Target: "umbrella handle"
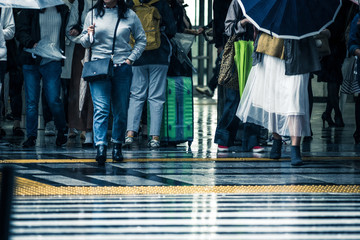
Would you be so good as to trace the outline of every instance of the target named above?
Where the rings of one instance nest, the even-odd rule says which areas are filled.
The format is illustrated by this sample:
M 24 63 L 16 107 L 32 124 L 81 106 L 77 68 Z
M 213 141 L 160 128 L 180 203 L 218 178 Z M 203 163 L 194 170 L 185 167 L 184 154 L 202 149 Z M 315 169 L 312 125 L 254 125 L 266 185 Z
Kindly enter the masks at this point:
M 94 40 L 93 33 L 90 33 L 89 36 L 90 43 L 93 43 Z

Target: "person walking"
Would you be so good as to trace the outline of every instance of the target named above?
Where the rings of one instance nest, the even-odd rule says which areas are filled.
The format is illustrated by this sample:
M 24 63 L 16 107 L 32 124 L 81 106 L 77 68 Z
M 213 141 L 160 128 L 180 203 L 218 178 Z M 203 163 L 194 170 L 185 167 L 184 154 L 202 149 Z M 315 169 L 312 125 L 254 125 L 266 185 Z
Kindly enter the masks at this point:
M 277 159 L 281 158 L 282 139 L 281 136 L 291 136 L 291 163 L 294 167 L 302 165 L 302 160 L 300 150 L 301 137 L 307 136 L 311 136 L 310 126 L 308 88 L 309 74 L 315 71 L 319 71 L 321 67 L 319 57 L 314 38 L 310 37 L 299 40 L 281 39 L 271 36 L 265 33 L 259 32 L 254 45 L 254 51 L 253 66 L 250 72 L 237 112 L 237 116 L 244 122 L 250 122 L 263 126 L 273 133 L 274 140 L 270 155 L 270 159 Z
M 80 90 L 81 75 L 83 67 L 82 61 L 85 55 L 85 48 L 80 43 L 81 34 L 83 31 L 84 20 L 92 5 L 92 0 L 79 0 L 74 2 L 70 11 L 70 15 L 66 30 L 67 37 L 75 44 L 72 59 L 71 77 L 70 82 L 69 92 L 68 121 L 69 129 L 74 129 L 85 132 L 85 139 L 83 143 L 83 147 L 93 146 L 93 136 L 92 132 L 93 118 L 93 106 L 89 87 L 86 84 L 86 88 L 84 102 L 80 103 L 79 97 L 81 89 Z M 83 104 L 81 111 L 79 109 L 80 104 Z
M 343 1 L 341 8 L 334 21 L 328 28 L 329 32 L 330 32 L 329 45 L 331 51 L 330 55 L 322 57 L 321 62 L 321 70 L 317 74 L 319 82 L 327 82 L 327 98 L 326 107 L 321 117 L 323 122 L 323 127 L 327 121 L 328 127 L 343 127 L 345 126 L 339 104 L 339 93 L 340 87 L 343 81 L 342 70 L 341 72 L 342 65 L 346 56 L 346 47 L 345 32 L 347 27 L 353 16 L 353 8 L 354 4 L 350 1 Z M 334 111 L 334 119 L 333 121 L 332 114 L 333 109 Z
M 225 91 L 225 100 L 223 112 L 216 129 L 214 142 L 218 144 L 218 151 L 223 152 L 228 151 L 229 147 L 233 146 L 240 121 L 236 114 L 236 113 L 240 100 L 239 81 L 236 77 L 236 84 L 232 84 L 224 85 Z M 254 35 L 253 25 L 246 19 L 237 0 L 233 0 L 229 6 L 225 21 L 225 35 L 229 37 L 236 35 L 241 39 L 247 41 L 253 41 Z M 244 151 L 263 152 L 264 148 L 259 146 L 260 126 L 250 123 L 243 123 L 242 150 Z
M 161 39 L 161 43 L 159 48 L 151 50 L 145 50 L 139 59 L 133 63 L 133 80 L 131 86 L 130 105 L 128 113 L 126 144 L 132 144 L 135 135 L 139 130 L 141 115 L 145 100 L 148 100 L 148 106 L 150 113 L 150 129 L 149 133 L 151 138 L 147 145 L 152 148 L 156 148 L 160 147 L 160 133 L 164 104 L 166 100 L 166 87 L 167 75 L 171 54 L 171 45 L 169 40 L 176 34 L 176 27 L 174 17 L 171 8 L 166 0 L 159 0 L 152 4 L 158 11 L 161 16 L 160 29 Z M 151 3 L 151 0 L 143 0 L 141 2 L 146 4 Z
M 40 95 L 40 82 L 42 78 L 43 87 L 50 110 L 54 118 L 57 131 L 56 146 L 61 146 L 67 142 L 67 129 L 64 110 L 63 103 L 60 97 L 61 89 L 61 73 L 62 61 L 53 59 L 49 57 L 41 57 L 40 54 L 28 53 L 26 49 L 37 51 L 36 47 L 41 41 L 51 47 L 64 51 L 65 47 L 65 28 L 68 11 L 68 7 L 65 4 L 43 9 L 25 9 L 20 11 L 16 27 L 16 37 L 20 44 L 20 61 L 23 71 L 25 86 L 26 114 L 26 127 L 27 139 L 23 144 L 24 148 L 36 146 L 38 123 L 38 106 Z
M 4 81 L 7 68 L 8 55 L 7 44 L 6 42 L 11 40 L 14 36 L 15 32 L 15 26 L 12 9 L 10 8 L 0 8 L 0 17 L 1 29 L 3 33 L 3 37 L 5 41 L 5 46 L 6 54 L 0 57 L 0 98 L 1 96 L 0 103 L 0 117 L 1 119 L 4 112 L 5 107 L 4 90 Z M 3 129 L 0 124 L 0 137 L 1 137 L 7 134 L 6 133 L 4 129 Z
M 123 157 L 121 149 L 125 137 L 127 113 L 129 105 L 130 86 L 132 79 L 132 69 L 131 65 L 140 57 L 146 45 L 146 37 L 140 21 L 136 14 L 127 5 L 124 0 L 98 0 L 87 15 L 85 20 L 84 27 L 80 41 L 81 45 L 85 48 L 91 48 L 91 60 L 108 58 L 111 54 L 112 50 L 114 34 L 114 30 L 116 27 L 116 40 L 114 44 L 114 54 L 113 58 L 114 68 L 114 73 L 112 79 L 104 79 L 93 81 L 89 83 L 94 107 L 93 126 L 94 138 L 94 142 L 97 149 L 96 160 L 99 165 L 103 165 L 106 160 L 107 144 L 107 134 L 110 109 L 111 109 L 113 117 L 112 136 L 111 140 L 113 145 L 112 157 L 113 161 L 122 161 Z M 136 42 L 133 49 L 129 43 L 131 33 Z

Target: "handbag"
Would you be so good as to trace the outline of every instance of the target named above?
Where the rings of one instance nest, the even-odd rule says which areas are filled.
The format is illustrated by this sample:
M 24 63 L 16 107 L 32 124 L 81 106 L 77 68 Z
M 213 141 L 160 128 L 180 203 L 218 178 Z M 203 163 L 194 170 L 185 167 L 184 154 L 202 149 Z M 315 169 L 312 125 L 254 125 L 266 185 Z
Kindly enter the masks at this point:
M 115 44 L 117 28 L 120 21 L 120 18 L 118 18 L 117 22 L 115 27 L 113 40 L 112 51 L 110 57 L 107 58 L 90 61 L 84 63 L 82 74 L 82 78 L 86 81 L 90 82 L 100 80 L 106 79 L 110 79 L 113 75 L 113 59 Z
M 224 49 L 222 55 L 221 63 L 218 80 L 218 84 L 223 85 L 227 84 L 229 82 L 237 82 L 237 73 L 234 59 L 235 53 L 235 48 L 234 44 L 235 40 L 238 37 L 235 34 L 229 38 L 224 47 Z

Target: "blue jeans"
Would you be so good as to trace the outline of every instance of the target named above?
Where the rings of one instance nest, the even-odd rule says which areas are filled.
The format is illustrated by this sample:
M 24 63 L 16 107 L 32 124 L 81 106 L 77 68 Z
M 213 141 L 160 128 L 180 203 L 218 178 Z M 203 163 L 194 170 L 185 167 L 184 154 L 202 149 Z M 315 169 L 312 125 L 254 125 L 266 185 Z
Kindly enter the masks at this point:
M 107 145 L 107 135 L 108 123 L 110 111 L 110 106 L 113 115 L 112 138 L 111 142 L 118 143 L 123 143 L 125 137 L 127 118 L 127 113 L 129 104 L 130 88 L 132 76 L 132 66 L 125 64 L 114 68 L 114 75 L 111 79 L 107 79 L 90 82 L 90 89 L 94 106 L 93 129 L 95 146 L 102 145 Z
M 61 68 L 61 61 L 53 61 L 46 64 L 40 66 L 38 65 L 23 65 L 23 70 L 25 86 L 26 108 L 26 129 L 28 137 L 33 136 L 37 137 L 38 123 L 38 109 L 40 94 L 40 82 L 42 78 L 43 88 L 45 96 L 52 114 L 54 117 L 56 128 L 60 131 L 65 131 L 66 125 L 64 109 L 62 101 L 60 97 L 61 91 L 61 82 L 60 78 L 62 69 Z
M 239 90 L 234 90 L 229 88 L 225 88 L 225 95 L 226 97 L 225 101 L 222 115 L 218 123 L 217 128 L 215 134 L 215 138 L 214 142 L 220 145 L 227 146 L 232 146 L 234 142 L 239 125 L 239 118 L 235 115 L 240 101 L 240 97 Z
M 214 142 L 220 145 L 229 147 L 234 145 L 234 142 L 238 128 L 239 128 L 240 122 L 239 118 L 236 115 L 237 110 L 240 100 L 240 95 L 238 90 L 234 90 L 229 88 L 225 88 L 225 96 L 226 96 L 223 113 L 218 123 L 215 135 L 215 139 Z M 258 137 L 259 139 L 260 131 L 261 127 L 252 123 L 243 123 L 242 148 L 243 151 L 250 151 L 255 146 L 259 144 Z

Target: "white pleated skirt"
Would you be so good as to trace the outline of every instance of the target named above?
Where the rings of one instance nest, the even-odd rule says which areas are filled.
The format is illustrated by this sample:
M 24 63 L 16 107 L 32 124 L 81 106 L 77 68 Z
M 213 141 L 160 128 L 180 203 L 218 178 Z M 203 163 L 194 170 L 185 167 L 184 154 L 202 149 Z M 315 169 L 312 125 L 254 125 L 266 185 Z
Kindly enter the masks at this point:
M 244 122 L 250 122 L 267 128 L 270 132 L 277 133 L 283 136 L 310 136 L 310 118 L 309 109 L 308 88 L 309 74 L 305 74 L 289 76 L 285 75 L 285 61 L 275 57 L 264 55 L 262 62 L 252 67 L 237 111 L 237 116 Z

